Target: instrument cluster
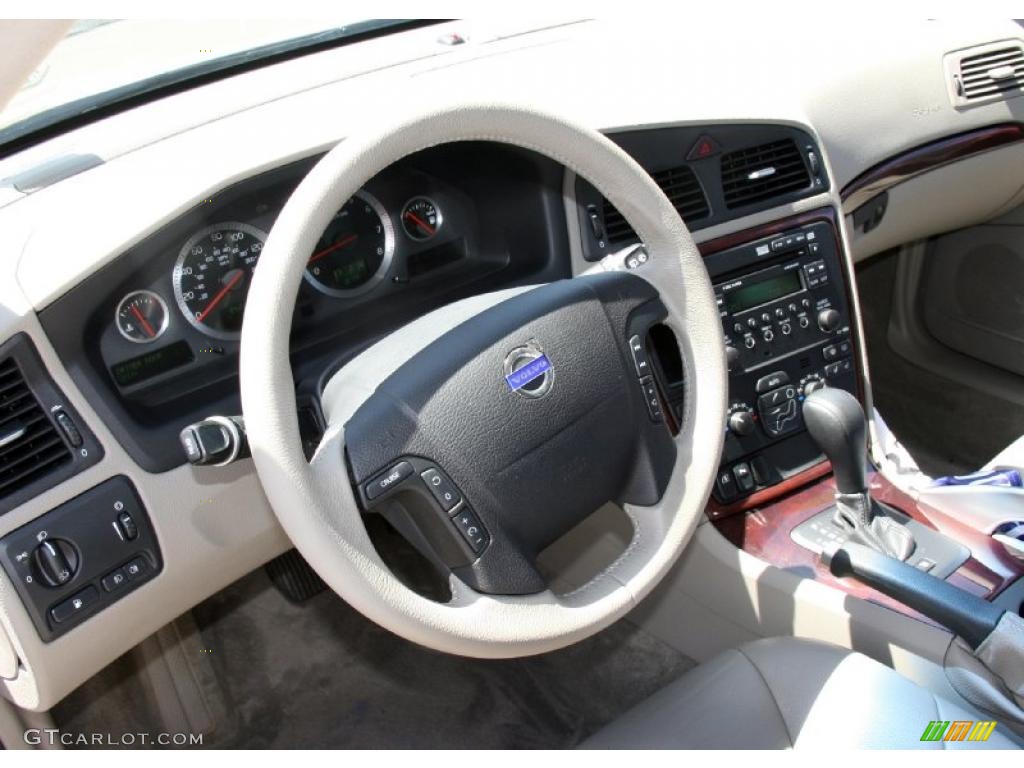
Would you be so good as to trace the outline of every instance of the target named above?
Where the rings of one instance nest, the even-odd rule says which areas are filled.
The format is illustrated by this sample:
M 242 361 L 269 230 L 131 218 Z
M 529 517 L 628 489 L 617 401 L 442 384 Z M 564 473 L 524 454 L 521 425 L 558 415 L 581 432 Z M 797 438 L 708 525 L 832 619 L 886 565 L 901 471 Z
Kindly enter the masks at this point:
M 245 221 L 221 221 L 193 231 L 181 244 L 170 274 L 173 302 L 151 289 L 131 289 L 117 304 L 113 320 L 122 338 L 137 344 L 149 344 L 159 340 L 170 325 L 168 305 L 174 306 L 191 326 L 212 339 L 237 340 L 240 335 L 249 286 L 267 237 L 267 231 Z M 391 273 L 396 250 L 396 240 L 403 239 L 416 250 L 446 235 L 443 210 L 433 199 L 421 194 L 411 197 L 394 215 L 377 197 L 362 189 L 342 206 L 326 228 L 308 260 L 304 276 L 307 284 L 322 295 L 340 299 L 353 298 L 376 289 Z

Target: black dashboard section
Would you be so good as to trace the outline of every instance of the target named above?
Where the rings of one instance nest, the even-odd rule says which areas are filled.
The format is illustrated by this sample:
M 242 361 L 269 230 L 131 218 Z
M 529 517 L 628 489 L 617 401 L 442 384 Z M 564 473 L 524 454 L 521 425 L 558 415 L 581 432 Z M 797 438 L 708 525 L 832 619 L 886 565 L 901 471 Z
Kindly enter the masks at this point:
M 802 419 L 802 403 L 806 395 L 822 387 L 836 387 L 858 394 L 853 330 L 838 242 L 830 220 L 822 219 L 705 257 L 718 300 L 729 369 L 729 402 L 721 466 L 714 494 L 719 503 L 728 504 L 777 483 L 821 461 L 820 449 L 807 432 Z
M 0 514 L 4 513 L 97 463 L 103 456 L 102 448 L 81 417 L 50 377 L 29 337 L 22 332 L 0 346 Z
M 313 411 L 308 420 L 318 421 L 317 403 L 323 379 L 366 346 L 426 312 L 467 296 L 508 287 L 553 281 L 571 275 L 561 188 L 564 169 L 556 163 L 531 152 L 493 143 L 474 142 L 447 145 L 415 154 L 371 180 L 362 191 L 379 204 L 383 224 L 391 226 L 395 248 L 366 290 L 332 295 L 317 288 L 308 271 L 297 298 L 292 333 L 292 363 L 300 406 Z M 195 236 L 209 231 L 244 237 L 253 262 L 253 231 L 267 232 L 290 194 L 319 157 L 313 157 L 261 174 L 211 196 L 136 245 L 40 312 L 40 321 L 68 370 L 127 452 L 145 471 L 162 472 L 184 463 L 177 435 L 184 426 L 216 413 L 239 414 L 237 334 L 212 337 L 201 327 L 201 311 L 187 318 L 175 289 L 186 244 L 191 248 L 216 246 Z M 423 240 L 423 231 L 401 226 L 408 204 L 425 198 L 445 215 L 433 219 L 436 235 Z M 156 310 L 166 305 L 166 327 L 148 327 L 137 313 L 137 328 L 117 323 L 139 309 Z M 125 331 L 154 331 L 142 344 Z M 228 290 L 234 273 L 229 271 L 215 287 Z M 420 218 L 436 212 L 417 202 Z M 352 273 L 349 263 L 338 274 L 343 281 Z M 221 294 L 211 289 L 207 307 Z M 145 305 L 128 299 L 142 293 Z
M 131 482 L 125 476 L 117 476 L 100 484 L 4 537 L 0 542 L 0 562 L 9 576 L 43 640 L 48 643 L 156 576 L 162 568 L 161 552 L 147 514 Z
M 786 125 L 753 123 L 685 126 L 613 133 L 608 135 L 649 172 L 678 210 L 689 228 L 694 231 L 826 191 L 829 183 L 817 144 L 807 131 Z M 637 236 L 618 211 L 587 181 L 577 178 L 576 189 L 583 257 L 594 262 L 636 240 Z

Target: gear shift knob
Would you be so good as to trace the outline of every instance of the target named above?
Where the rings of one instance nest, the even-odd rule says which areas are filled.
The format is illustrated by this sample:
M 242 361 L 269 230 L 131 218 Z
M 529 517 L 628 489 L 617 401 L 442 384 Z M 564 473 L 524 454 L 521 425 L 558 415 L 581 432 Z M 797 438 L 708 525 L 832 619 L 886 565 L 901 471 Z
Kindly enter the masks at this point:
M 856 398 L 844 390 L 828 387 L 810 393 L 804 401 L 802 412 L 807 429 L 831 463 L 838 494 L 863 494 L 867 492 L 866 471 L 866 421 L 864 413 Z

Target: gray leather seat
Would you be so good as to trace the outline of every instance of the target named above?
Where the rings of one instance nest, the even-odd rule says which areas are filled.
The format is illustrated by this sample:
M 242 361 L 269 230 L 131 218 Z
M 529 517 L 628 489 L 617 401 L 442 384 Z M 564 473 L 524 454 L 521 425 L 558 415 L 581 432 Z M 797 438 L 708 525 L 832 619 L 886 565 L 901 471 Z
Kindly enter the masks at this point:
M 986 742 L 958 741 L 920 741 L 930 721 L 985 720 L 996 719 L 970 712 L 939 697 L 866 656 L 823 643 L 791 638 L 776 638 L 754 642 L 702 664 L 625 714 L 582 745 L 585 749 L 632 748 L 690 749 L 741 748 L 764 749 L 797 747 L 828 748 L 1017 749 L 1015 743 L 997 729 Z

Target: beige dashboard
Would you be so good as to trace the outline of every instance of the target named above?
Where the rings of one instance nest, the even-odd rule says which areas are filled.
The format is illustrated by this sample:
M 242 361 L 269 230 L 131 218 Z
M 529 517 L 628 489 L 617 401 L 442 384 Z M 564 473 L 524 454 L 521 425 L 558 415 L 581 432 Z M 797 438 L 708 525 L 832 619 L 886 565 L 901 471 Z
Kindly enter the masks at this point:
M 103 461 L 0 517 L 0 537 L 115 474 L 130 476 L 147 508 L 163 552 L 164 569 L 160 576 L 52 643 L 42 643 L 6 574 L 0 573 L 0 689 L 26 709 L 47 709 L 101 668 L 192 606 L 289 547 L 248 461 L 217 470 L 184 467 L 153 475 L 135 465 L 68 375 L 38 323 L 36 313 L 140 240 L 210 195 L 239 180 L 322 150 L 341 140 L 357 123 L 385 120 L 394 99 L 468 97 L 530 102 L 610 132 L 632 127 L 770 121 L 803 127 L 818 139 L 833 187 L 819 195 L 700 231 L 699 242 L 822 205 L 842 206 L 840 190 L 868 168 L 912 147 L 977 127 L 1022 120 L 1024 99 L 992 102 L 966 109 L 954 108 L 948 95 L 942 60 L 949 51 L 1023 36 L 1015 23 L 925 23 L 880 29 L 854 29 L 841 40 L 814 34 L 797 46 L 764 46 L 765 30 L 714 30 L 586 21 L 554 25 L 541 30 L 459 22 L 407 32 L 257 70 L 105 119 L 0 161 L 0 180 L 69 152 L 99 155 L 102 164 L 28 194 L 0 187 L 0 340 L 22 331 L 31 337 L 52 377 L 105 448 Z M 1024 151 L 1017 145 L 951 165 L 896 192 L 884 225 L 865 237 L 846 232 L 848 250 L 855 259 L 912 239 L 981 220 L 1020 203 Z M 571 177 L 563 185 L 576 269 L 582 269 Z M 448 30 L 463 34 L 469 42 L 453 48 L 437 41 Z M 15 652 L 4 665 L 5 635 Z

